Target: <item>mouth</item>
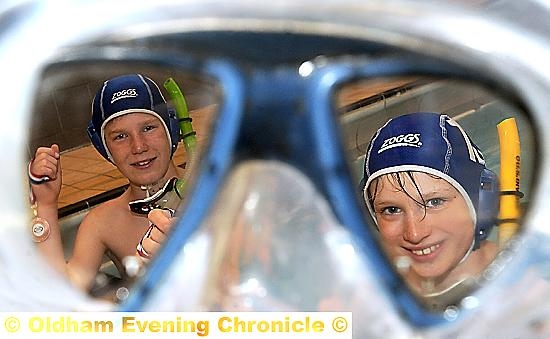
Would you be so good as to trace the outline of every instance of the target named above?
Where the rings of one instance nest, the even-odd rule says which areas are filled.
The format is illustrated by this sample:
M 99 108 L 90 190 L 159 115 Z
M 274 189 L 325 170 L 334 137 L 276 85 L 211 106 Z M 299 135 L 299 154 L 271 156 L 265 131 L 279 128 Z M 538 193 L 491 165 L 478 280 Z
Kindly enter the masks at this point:
M 412 253 L 418 256 L 425 256 L 434 253 L 440 246 L 440 244 L 436 244 L 425 248 L 419 249 L 410 250 Z
M 130 164 L 131 166 L 139 169 L 143 169 L 148 168 L 151 164 L 156 158 L 156 157 L 152 158 L 151 158 L 135 162 Z

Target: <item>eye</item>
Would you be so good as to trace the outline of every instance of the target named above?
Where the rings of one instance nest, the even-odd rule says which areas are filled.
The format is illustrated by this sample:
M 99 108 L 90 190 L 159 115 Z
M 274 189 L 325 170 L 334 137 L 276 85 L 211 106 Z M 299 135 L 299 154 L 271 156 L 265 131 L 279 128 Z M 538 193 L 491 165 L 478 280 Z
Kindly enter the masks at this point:
M 386 215 L 394 215 L 402 212 L 402 211 L 399 207 L 393 206 L 387 206 L 389 207 L 384 207 L 380 209 L 381 214 Z
M 159 125 L 153 124 L 148 124 L 150 125 L 146 125 L 143 130 L 145 131 L 143 132 L 148 132 L 153 130 L 159 127 L 157 126 Z
M 431 208 L 439 207 L 443 205 L 447 200 L 443 198 L 437 197 L 436 198 L 432 198 L 427 200 L 426 203 L 426 207 Z
M 124 133 L 119 133 L 115 135 L 114 136 L 112 139 L 113 141 L 117 141 L 125 139 L 128 136 Z

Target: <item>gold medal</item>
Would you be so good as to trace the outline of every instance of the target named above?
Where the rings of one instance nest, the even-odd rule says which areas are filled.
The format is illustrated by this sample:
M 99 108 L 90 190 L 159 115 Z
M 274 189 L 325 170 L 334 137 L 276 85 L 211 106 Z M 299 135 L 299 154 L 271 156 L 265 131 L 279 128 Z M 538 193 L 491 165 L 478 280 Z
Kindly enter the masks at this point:
M 44 219 L 39 217 L 35 217 L 32 222 L 32 233 L 33 241 L 38 243 L 46 240 L 49 238 L 51 229 L 49 223 Z

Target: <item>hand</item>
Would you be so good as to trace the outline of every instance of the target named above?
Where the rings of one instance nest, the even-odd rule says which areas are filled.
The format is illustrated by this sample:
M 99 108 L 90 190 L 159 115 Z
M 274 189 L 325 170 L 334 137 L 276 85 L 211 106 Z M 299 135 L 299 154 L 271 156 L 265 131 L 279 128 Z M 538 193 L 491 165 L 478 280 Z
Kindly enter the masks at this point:
M 170 212 L 162 209 L 153 209 L 148 215 L 149 222 L 153 223 L 140 242 L 138 246 L 138 253 L 141 257 L 150 258 L 156 254 L 166 238 L 166 236 L 170 231 L 172 223 L 172 219 Z
M 55 205 L 57 208 L 57 202 L 61 187 L 62 182 L 61 175 L 61 166 L 59 148 L 58 144 L 54 144 L 50 147 L 39 147 L 36 152 L 34 158 L 30 164 L 29 171 L 32 176 L 39 178 L 46 177 L 50 179 L 39 184 L 32 183 L 32 190 L 36 200 L 38 203 Z

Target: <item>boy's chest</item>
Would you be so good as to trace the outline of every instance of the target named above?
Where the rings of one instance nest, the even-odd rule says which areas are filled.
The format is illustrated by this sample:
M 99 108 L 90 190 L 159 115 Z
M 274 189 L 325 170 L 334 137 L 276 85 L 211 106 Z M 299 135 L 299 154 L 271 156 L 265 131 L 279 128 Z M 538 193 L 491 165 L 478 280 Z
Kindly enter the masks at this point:
M 139 242 L 148 229 L 150 224 L 147 218 L 143 217 L 136 217 L 132 216 L 128 218 L 121 218 L 110 221 L 111 226 L 104 236 L 105 243 L 110 251 L 120 260 L 126 256 L 133 255 L 136 253 L 136 247 Z

